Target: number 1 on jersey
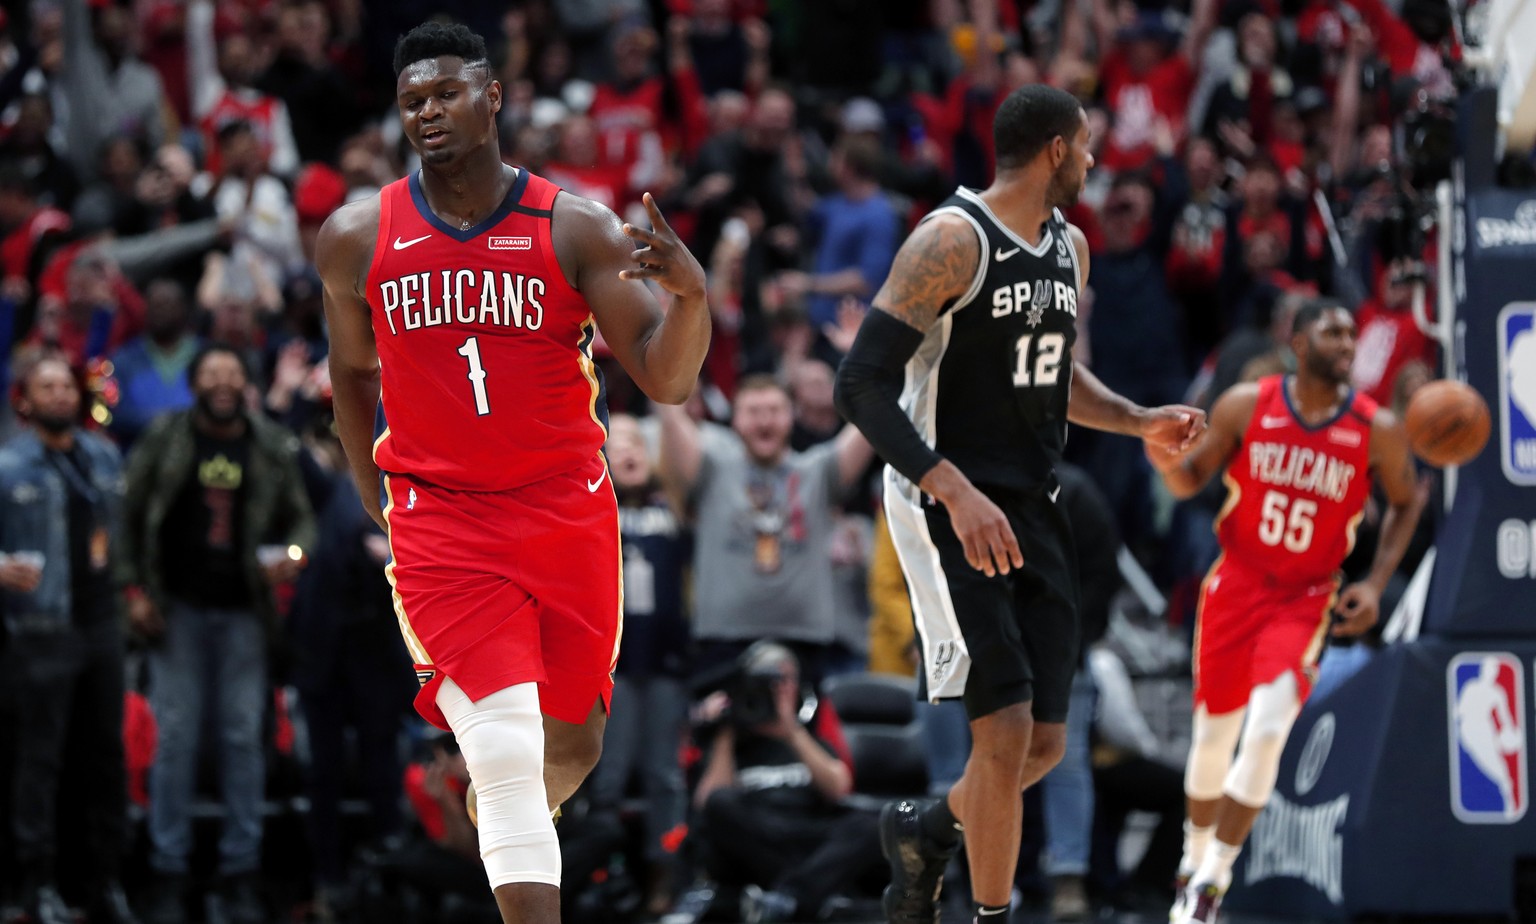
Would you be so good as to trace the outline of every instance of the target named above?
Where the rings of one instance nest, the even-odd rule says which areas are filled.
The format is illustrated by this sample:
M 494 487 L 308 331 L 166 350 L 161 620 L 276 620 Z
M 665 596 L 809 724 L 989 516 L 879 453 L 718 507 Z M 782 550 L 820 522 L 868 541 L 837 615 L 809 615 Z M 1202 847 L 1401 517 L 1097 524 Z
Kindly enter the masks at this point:
M 460 355 L 467 358 L 469 370 L 467 377 L 473 386 L 477 416 L 489 415 L 488 397 L 485 382 L 487 374 L 482 365 L 478 345 L 477 337 L 471 335 L 457 351 Z

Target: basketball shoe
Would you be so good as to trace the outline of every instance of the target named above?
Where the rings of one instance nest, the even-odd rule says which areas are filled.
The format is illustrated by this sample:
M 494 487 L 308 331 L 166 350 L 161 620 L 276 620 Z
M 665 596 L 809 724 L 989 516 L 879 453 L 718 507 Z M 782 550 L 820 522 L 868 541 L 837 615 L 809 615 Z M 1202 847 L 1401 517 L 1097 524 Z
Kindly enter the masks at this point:
M 1183 914 L 1174 924 L 1216 924 L 1223 891 L 1215 883 L 1207 883 L 1202 885 L 1189 887 L 1185 891 L 1186 896 Z
M 938 901 L 946 867 L 958 848 L 958 844 L 948 848 L 939 847 L 923 834 L 921 820 L 923 806 L 911 800 L 902 800 L 885 805 L 880 816 L 880 835 L 882 851 L 891 868 L 891 884 L 885 889 L 882 903 L 890 924 L 937 924 L 939 917 Z
M 1190 887 L 1190 874 L 1181 873 L 1176 876 L 1173 884 L 1175 892 L 1174 900 L 1169 912 L 1168 919 L 1171 924 L 1185 924 L 1191 903 Z

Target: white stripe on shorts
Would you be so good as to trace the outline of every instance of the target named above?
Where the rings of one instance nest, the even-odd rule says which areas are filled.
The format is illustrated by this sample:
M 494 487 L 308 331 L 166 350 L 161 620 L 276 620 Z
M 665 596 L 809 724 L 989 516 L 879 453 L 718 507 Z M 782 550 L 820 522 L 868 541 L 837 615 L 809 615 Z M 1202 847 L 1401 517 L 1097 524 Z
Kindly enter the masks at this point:
M 888 526 L 909 590 L 917 633 L 921 643 L 927 694 L 930 701 L 961 696 L 964 691 L 971 661 L 955 612 L 947 578 L 941 566 L 939 551 L 933 542 L 921 503 L 921 491 L 887 466 L 885 474 L 884 504 Z

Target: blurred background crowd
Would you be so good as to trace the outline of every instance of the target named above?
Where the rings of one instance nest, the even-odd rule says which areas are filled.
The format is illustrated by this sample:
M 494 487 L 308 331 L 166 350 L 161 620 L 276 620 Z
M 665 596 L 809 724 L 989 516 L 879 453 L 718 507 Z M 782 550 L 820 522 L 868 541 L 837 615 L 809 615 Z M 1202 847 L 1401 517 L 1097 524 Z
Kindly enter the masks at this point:
M 16 0 L 0 14 L 0 374 L 11 387 L 0 470 L 0 547 L 12 554 L 57 540 L 40 573 L 0 566 L 5 593 L 5 909 L 51 924 L 72 905 L 99 921 L 257 920 L 302 913 L 323 920 L 494 919 L 463 805 L 464 761 L 409 710 L 414 687 L 383 572 L 388 543 L 361 512 L 333 431 L 314 237 L 329 213 L 416 168 L 395 117 L 390 57 L 396 37 L 432 16 L 465 22 L 486 38 L 505 99 L 498 118 L 504 158 L 644 224 L 639 195 L 650 191 L 708 271 L 715 335 L 697 393 L 683 410 L 653 409 L 597 343 L 614 417 L 609 452 L 625 528 L 626 631 L 606 757 L 563 823 L 569 914 L 600 920 L 745 914 L 751 921 L 855 917 L 880 884 L 868 810 L 879 798 L 941 787 L 964 755 L 964 723 L 912 704 L 912 629 L 900 573 L 880 519 L 871 452 L 832 407 L 832 373 L 911 224 L 958 185 L 986 187 L 993 171 L 991 115 L 1011 88 L 1048 81 L 1083 99 L 1097 164 L 1072 219 L 1094 253 L 1077 354 L 1111 387 L 1141 403 L 1209 402 L 1231 383 L 1288 367 L 1290 316 L 1310 299 L 1338 299 L 1357 313 L 1356 387 L 1399 408 L 1436 360 L 1409 307 L 1435 246 L 1422 191 L 1445 171 L 1459 51 L 1444 0 L 850 0 L 218 0 Z M 1159 902 L 1177 857 L 1192 601 L 1214 549 L 1215 492 L 1176 506 L 1160 493 L 1135 440 L 1073 430 L 1080 551 L 1090 575 L 1079 734 L 1020 867 L 1020 895 L 1070 919 L 1093 903 Z M 97 488 L 124 496 L 89 526 L 58 515 L 53 538 L 10 477 L 56 455 L 69 511 L 92 511 Z M 76 566 L 67 616 L 39 627 L 17 605 L 64 557 Z M 82 446 L 114 445 L 127 464 L 51 444 L 29 457 L 26 424 L 78 413 Z M 798 726 L 822 745 L 810 758 L 792 747 Z

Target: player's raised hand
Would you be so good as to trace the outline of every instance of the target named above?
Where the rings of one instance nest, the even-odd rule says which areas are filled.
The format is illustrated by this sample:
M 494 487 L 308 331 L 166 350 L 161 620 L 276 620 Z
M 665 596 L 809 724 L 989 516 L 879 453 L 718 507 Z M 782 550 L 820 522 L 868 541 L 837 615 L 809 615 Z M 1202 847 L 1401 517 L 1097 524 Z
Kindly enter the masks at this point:
M 1149 409 L 1142 420 L 1139 434 L 1151 450 L 1160 449 L 1168 453 L 1179 454 L 1186 452 L 1196 444 L 1207 428 L 1206 413 L 1198 408 L 1182 405 L 1165 405 Z
M 1342 637 L 1359 635 L 1370 629 L 1378 621 L 1380 599 L 1378 590 L 1370 583 L 1358 582 L 1346 586 L 1340 593 L 1334 608 L 1336 617 L 1332 630 L 1334 636 Z
M 702 267 L 666 221 L 650 192 L 642 197 L 653 227 L 651 231 L 626 223 L 622 231 L 642 246 L 630 255 L 636 267 L 621 270 L 620 277 L 628 280 L 655 280 L 663 289 L 681 298 L 705 298 L 706 278 Z

